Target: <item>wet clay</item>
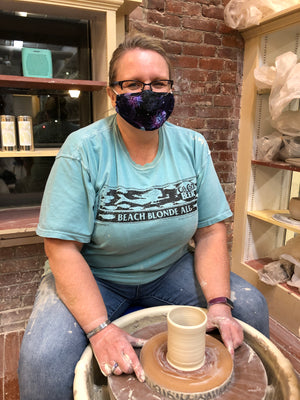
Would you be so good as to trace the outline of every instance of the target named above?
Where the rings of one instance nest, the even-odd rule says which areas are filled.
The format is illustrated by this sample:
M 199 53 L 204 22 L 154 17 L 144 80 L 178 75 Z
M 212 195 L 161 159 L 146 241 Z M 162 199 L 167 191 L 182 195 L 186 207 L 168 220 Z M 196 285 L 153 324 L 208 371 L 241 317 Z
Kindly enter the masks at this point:
M 163 352 L 169 364 L 175 368 L 182 371 L 193 371 L 201 368 L 205 362 L 205 347 L 206 335 L 207 315 L 201 308 L 189 306 L 179 306 L 173 308 L 167 315 L 168 332 L 167 336 L 166 353 Z M 144 352 L 153 353 L 149 349 L 150 343 L 142 350 Z M 150 341 L 152 342 L 156 339 L 151 337 Z M 147 355 L 143 358 L 147 363 Z M 159 356 L 160 352 L 156 355 Z M 152 346 L 156 346 L 154 343 Z
M 147 384 L 154 390 L 168 397 L 184 393 L 194 394 L 193 398 L 197 398 L 197 394 L 206 394 L 210 393 L 210 398 L 213 398 L 221 394 L 226 388 L 230 381 L 233 369 L 233 361 L 228 351 L 222 343 L 213 337 L 206 335 L 205 357 L 205 361 L 202 367 L 193 371 L 185 371 L 177 369 L 170 365 L 166 359 L 167 347 L 167 331 L 154 336 L 146 343 L 141 352 L 140 358 L 145 374 Z
M 245 343 L 235 351 L 233 370 L 230 382 L 223 393 L 217 390 L 210 393 L 190 393 L 184 392 L 180 394 L 174 394 L 171 390 L 165 389 L 165 380 L 161 386 L 157 385 L 153 389 L 146 383 L 140 383 L 134 375 L 129 375 L 113 376 L 108 377 L 108 383 L 111 400 L 140 400 L 144 399 L 151 400 L 156 400 L 160 399 L 165 400 L 169 399 L 184 400 L 200 400 L 216 398 L 222 400 L 239 400 L 242 398 L 248 398 L 252 400 L 260 400 L 264 399 L 267 389 L 267 378 L 265 369 L 260 359 L 250 346 Z M 134 333 L 135 336 L 149 339 L 154 336 L 167 330 L 167 326 L 164 322 L 148 326 Z M 214 358 L 216 353 L 207 349 L 208 358 L 211 358 L 213 364 L 215 362 Z M 168 362 L 166 361 L 157 361 L 157 371 L 159 376 L 160 370 L 160 364 Z M 205 364 L 197 373 L 202 369 L 209 368 L 207 360 Z M 177 372 L 189 375 L 192 372 L 178 371 Z M 212 339 L 219 341 L 218 339 L 207 335 Z M 213 376 L 215 372 L 210 371 Z M 209 343 L 214 343 L 209 339 Z M 197 376 L 199 380 L 203 378 Z M 162 348 L 160 351 L 165 352 Z M 224 347 L 221 342 L 219 343 Z

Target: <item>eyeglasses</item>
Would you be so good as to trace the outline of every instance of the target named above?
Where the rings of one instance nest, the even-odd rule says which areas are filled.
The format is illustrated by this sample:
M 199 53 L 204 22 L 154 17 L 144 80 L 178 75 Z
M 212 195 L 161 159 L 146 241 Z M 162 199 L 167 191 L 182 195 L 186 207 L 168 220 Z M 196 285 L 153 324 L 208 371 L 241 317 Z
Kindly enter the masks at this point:
M 138 80 L 124 80 L 122 81 L 117 81 L 112 83 L 111 86 L 114 86 L 119 85 L 121 89 L 128 93 L 133 92 L 140 92 L 144 91 L 145 87 L 145 86 L 149 86 L 151 91 L 156 92 L 167 92 L 172 89 L 173 84 L 173 80 L 157 80 L 153 81 L 150 83 L 145 83 Z

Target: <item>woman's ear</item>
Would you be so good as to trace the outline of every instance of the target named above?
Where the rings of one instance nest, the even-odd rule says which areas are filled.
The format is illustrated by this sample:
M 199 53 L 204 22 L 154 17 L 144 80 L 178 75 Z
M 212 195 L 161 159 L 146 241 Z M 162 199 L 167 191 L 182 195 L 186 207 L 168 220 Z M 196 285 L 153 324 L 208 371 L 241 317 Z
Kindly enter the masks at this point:
M 113 91 L 111 87 L 107 86 L 109 87 L 106 88 L 107 94 L 111 100 L 111 105 L 112 103 L 113 108 L 115 108 L 116 102 L 116 95 L 114 91 Z

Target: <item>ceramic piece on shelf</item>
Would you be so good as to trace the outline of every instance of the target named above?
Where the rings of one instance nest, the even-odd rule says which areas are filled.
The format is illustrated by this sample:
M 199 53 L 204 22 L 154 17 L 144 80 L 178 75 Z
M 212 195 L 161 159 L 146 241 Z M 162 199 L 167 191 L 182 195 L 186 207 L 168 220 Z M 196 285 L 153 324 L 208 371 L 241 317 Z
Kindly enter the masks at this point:
M 168 330 L 168 342 L 167 361 L 174 367 L 180 370 L 191 371 L 201 368 L 205 361 L 205 349 L 206 331 L 207 317 L 205 312 L 199 308 L 188 306 L 178 306 L 169 312 L 167 316 Z
M 292 197 L 289 202 L 289 211 L 291 215 L 292 218 L 298 220 L 299 222 L 300 218 L 300 197 Z
M 287 158 L 289 159 L 285 159 L 285 162 L 294 166 L 300 167 L 300 158 Z
M 275 220 L 279 222 L 288 224 L 296 226 L 300 226 L 300 221 L 297 220 L 291 217 L 290 213 L 282 213 L 284 214 L 279 213 L 277 214 L 275 214 L 271 217 Z

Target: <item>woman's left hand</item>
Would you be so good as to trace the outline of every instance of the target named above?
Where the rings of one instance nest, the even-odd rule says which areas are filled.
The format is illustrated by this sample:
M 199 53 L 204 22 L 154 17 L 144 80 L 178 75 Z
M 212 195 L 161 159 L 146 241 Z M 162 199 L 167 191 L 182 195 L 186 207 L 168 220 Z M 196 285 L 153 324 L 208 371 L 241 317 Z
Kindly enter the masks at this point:
M 207 331 L 210 331 L 216 328 L 218 328 L 225 346 L 233 357 L 234 355 L 234 350 L 242 344 L 243 340 L 243 329 L 241 325 L 232 317 L 230 309 L 227 305 L 221 304 L 215 304 L 209 308 L 207 316 L 208 317 L 207 326 Z

